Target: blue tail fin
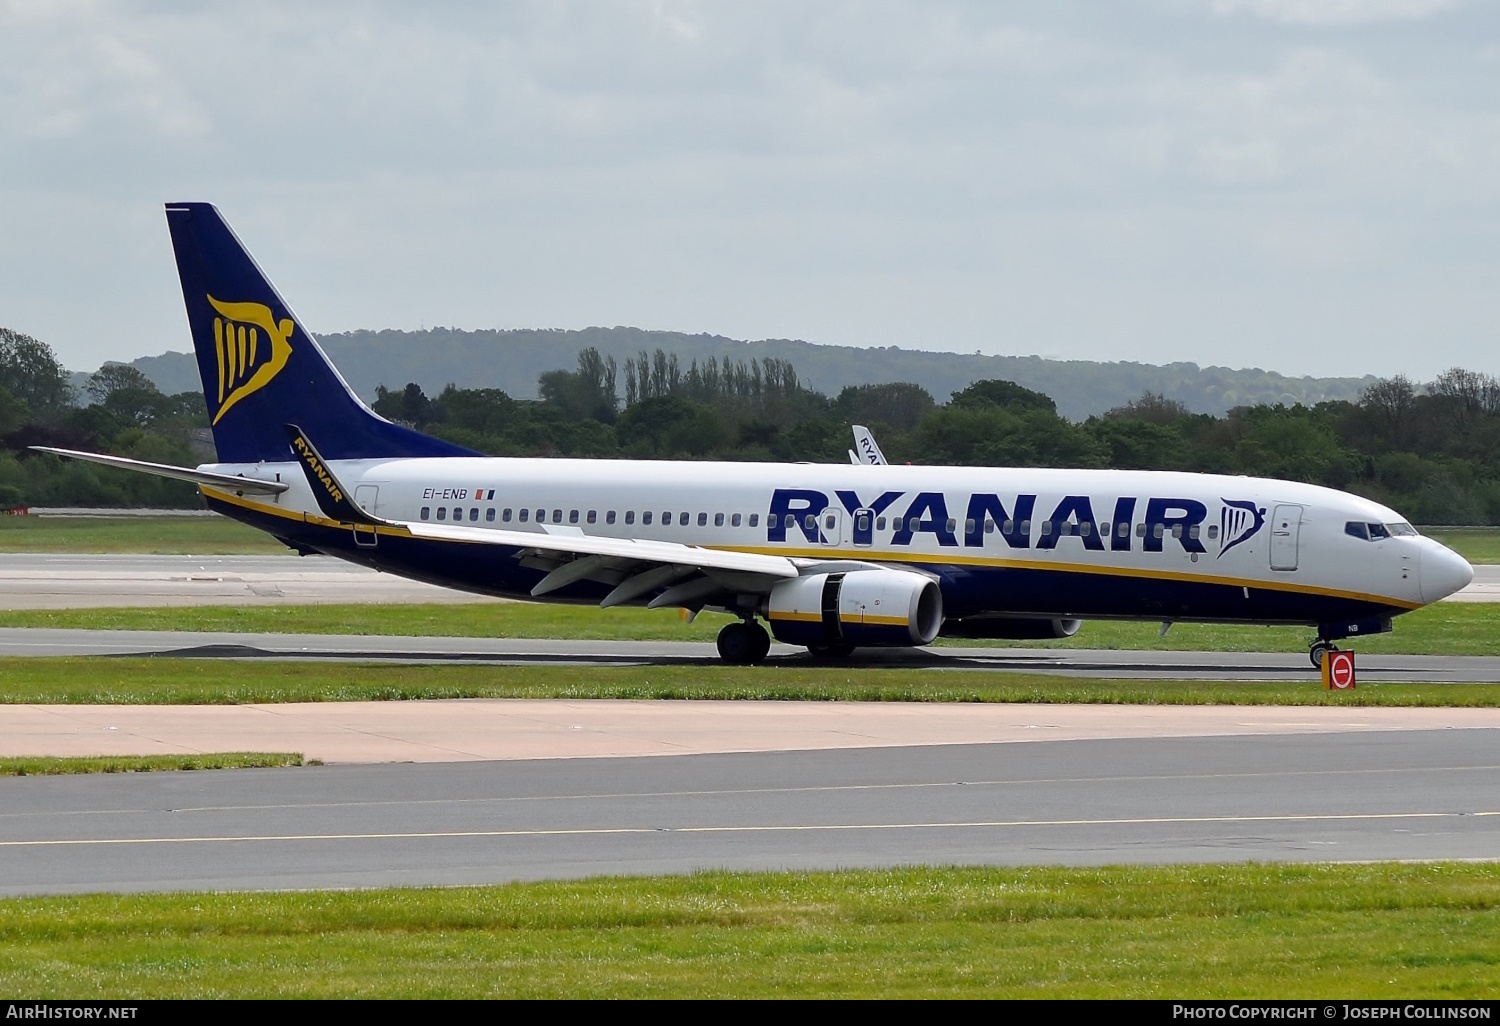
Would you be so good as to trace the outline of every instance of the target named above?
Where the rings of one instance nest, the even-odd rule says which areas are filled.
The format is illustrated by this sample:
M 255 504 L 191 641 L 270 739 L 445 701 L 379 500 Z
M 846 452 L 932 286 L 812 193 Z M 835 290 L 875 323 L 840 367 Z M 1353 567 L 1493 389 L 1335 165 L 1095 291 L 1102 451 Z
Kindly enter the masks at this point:
M 168 204 L 166 211 L 218 457 L 224 463 L 294 460 L 283 425 L 291 422 L 304 426 L 328 459 L 477 455 L 471 451 L 384 420 L 359 400 L 254 262 L 217 210 L 207 203 Z

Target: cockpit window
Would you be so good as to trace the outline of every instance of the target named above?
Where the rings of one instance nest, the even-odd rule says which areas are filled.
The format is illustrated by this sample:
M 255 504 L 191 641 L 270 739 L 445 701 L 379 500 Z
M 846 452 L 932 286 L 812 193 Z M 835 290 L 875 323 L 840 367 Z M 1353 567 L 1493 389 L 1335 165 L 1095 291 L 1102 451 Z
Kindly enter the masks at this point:
M 1345 524 L 1345 534 L 1365 540 L 1377 541 L 1399 536 L 1415 536 L 1419 533 L 1409 523 L 1401 522 L 1388 524 L 1351 522 Z

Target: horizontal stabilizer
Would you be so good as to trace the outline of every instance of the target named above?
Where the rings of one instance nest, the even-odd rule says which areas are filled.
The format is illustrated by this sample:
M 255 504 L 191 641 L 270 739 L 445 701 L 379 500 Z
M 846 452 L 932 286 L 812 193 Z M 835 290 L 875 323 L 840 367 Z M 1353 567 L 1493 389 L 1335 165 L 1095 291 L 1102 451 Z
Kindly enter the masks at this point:
M 30 446 L 32 450 L 131 471 L 203 485 L 209 485 L 244 494 L 278 494 L 286 491 L 290 485 L 277 481 L 266 481 L 175 466 L 135 460 L 122 457 L 44 446 Z

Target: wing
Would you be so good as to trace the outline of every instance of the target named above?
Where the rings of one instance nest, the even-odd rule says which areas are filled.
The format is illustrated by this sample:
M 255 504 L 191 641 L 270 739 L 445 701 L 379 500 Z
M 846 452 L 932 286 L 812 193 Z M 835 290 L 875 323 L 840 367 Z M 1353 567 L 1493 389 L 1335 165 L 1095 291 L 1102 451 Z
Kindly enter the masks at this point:
M 797 577 L 801 571 L 792 560 L 780 556 L 715 549 L 669 542 L 596 537 L 577 532 L 536 533 L 414 522 L 394 522 L 415 537 L 463 544 L 494 545 L 516 549 L 522 565 L 547 572 L 530 593 L 538 598 L 585 579 L 614 586 L 600 603 L 603 608 L 626 603 L 659 591 L 647 604 L 650 608 L 677 606 L 692 608 L 723 604 L 737 594 L 766 594 L 777 580 Z

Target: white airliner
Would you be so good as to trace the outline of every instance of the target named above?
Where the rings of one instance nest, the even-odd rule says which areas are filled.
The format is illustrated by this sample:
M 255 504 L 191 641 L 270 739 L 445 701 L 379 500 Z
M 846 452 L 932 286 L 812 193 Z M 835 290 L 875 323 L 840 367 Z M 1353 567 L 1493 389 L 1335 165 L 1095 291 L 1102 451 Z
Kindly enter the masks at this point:
M 403 576 L 476 593 L 562 602 L 720 610 L 739 618 L 720 632 L 717 649 L 728 663 L 756 663 L 768 654 L 770 636 L 830 658 L 863 646 L 922 646 L 942 635 L 982 638 L 1067 637 L 1091 618 L 1305 625 L 1316 629 L 1313 663 L 1339 639 L 1391 630 L 1391 617 L 1451 595 L 1473 579 L 1469 563 L 1377 502 L 1323 487 L 1277 480 L 1167 472 L 959 467 L 729 463 L 486 457 L 382 419 L 356 397 L 211 205 L 185 202 L 166 209 L 220 463 L 186 469 L 58 448 L 44 451 L 197 483 L 211 509 L 268 532 L 301 551 L 325 553 Z

